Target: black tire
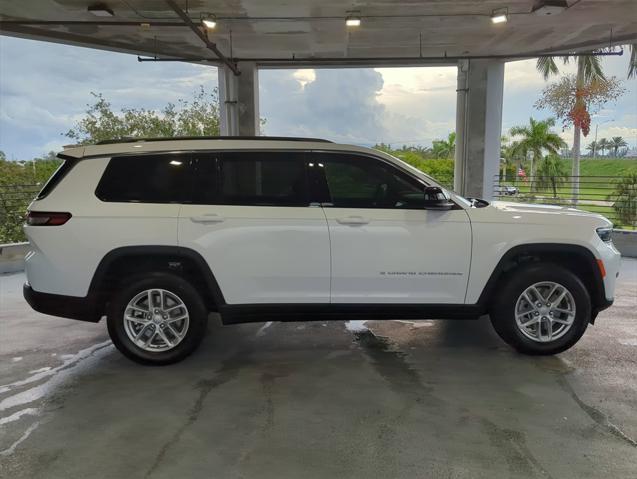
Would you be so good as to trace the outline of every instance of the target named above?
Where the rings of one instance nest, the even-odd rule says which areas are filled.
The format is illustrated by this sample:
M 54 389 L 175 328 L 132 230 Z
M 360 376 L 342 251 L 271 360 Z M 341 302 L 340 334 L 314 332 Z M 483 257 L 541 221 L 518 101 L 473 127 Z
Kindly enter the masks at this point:
M 494 294 L 494 299 L 490 313 L 492 325 L 499 336 L 507 343 L 521 353 L 532 355 L 550 355 L 562 352 L 573 346 L 582 336 L 586 330 L 591 318 L 591 300 L 587 289 L 580 279 L 572 272 L 559 265 L 551 263 L 535 263 L 522 266 L 509 273 L 503 278 Z M 569 330 L 562 336 L 555 340 L 548 342 L 538 342 L 529 338 L 518 328 L 515 318 L 515 308 L 518 299 L 526 289 L 533 285 L 544 281 L 557 283 L 565 287 L 571 294 L 575 303 L 575 318 Z
M 207 310 L 199 293 L 189 282 L 178 276 L 171 274 L 159 272 L 152 272 L 125 280 L 126 285 L 114 295 L 109 304 L 107 312 L 107 324 L 110 337 L 117 349 L 130 359 L 141 364 L 152 365 L 165 365 L 174 363 L 182 360 L 193 352 L 199 345 L 205 333 L 207 321 Z M 128 336 L 125 329 L 124 313 L 129 302 L 138 294 L 148 289 L 163 289 L 176 295 L 182 300 L 188 311 L 189 321 L 188 329 L 180 342 L 172 349 L 164 351 L 147 351 L 135 344 Z

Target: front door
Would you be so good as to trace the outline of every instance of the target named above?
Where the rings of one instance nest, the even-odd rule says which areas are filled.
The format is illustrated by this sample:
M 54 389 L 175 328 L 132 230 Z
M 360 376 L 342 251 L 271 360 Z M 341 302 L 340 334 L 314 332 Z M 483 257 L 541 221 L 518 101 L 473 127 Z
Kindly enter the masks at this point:
M 425 183 L 383 160 L 362 155 L 339 153 L 312 153 L 312 160 L 325 174 L 328 198 L 323 207 L 328 223 L 331 245 L 331 266 L 332 270 L 331 303 L 372 303 L 463 304 L 467 286 L 471 249 L 471 229 L 468 216 L 462 208 L 440 211 L 423 209 Z
M 228 304 L 289 303 L 329 303 L 330 265 L 329 238 L 325 217 L 320 207 L 310 206 L 307 166 L 302 153 L 282 151 L 247 151 L 193 153 L 193 162 L 196 173 L 193 190 L 193 203 L 182 205 L 179 222 L 179 243 L 200 253 L 208 263 Z

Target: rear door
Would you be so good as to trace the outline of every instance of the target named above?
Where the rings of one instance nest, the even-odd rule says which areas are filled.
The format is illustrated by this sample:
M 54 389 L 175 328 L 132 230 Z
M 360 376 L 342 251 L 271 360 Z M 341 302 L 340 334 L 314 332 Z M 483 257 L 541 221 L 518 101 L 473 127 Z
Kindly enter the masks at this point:
M 310 205 L 308 166 L 302 152 L 288 151 L 255 151 L 193 152 L 196 175 L 191 204 L 184 204 L 181 209 L 179 223 L 179 243 L 200 253 L 208 263 L 228 304 L 289 303 L 329 303 L 330 283 L 330 251 L 326 219 L 320 207 Z
M 313 153 L 312 161 L 326 178 L 327 198 L 323 205 L 330 231 L 332 276 L 331 303 L 418 303 L 427 304 L 464 303 L 468 277 L 471 251 L 471 229 L 468 215 L 461 207 L 446 211 L 424 210 L 424 183 L 387 162 L 368 156 L 340 153 Z

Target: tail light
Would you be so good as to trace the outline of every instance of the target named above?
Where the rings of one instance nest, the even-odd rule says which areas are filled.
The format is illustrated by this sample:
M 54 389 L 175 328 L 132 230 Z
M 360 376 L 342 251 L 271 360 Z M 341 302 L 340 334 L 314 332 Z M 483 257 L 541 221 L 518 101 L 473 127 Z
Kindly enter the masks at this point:
M 40 212 L 28 211 L 26 219 L 26 224 L 32 226 L 57 226 L 65 224 L 72 216 L 69 212 Z

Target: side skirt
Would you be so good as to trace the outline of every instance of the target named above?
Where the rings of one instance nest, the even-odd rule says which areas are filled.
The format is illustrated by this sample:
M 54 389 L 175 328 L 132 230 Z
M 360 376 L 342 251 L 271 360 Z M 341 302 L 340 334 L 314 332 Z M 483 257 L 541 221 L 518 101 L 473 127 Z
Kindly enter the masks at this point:
M 373 320 L 410 319 L 477 319 L 487 312 L 484 308 L 478 305 L 420 304 L 300 304 L 259 304 L 223 305 L 219 309 L 223 324 L 235 324 L 253 322 L 276 321 L 293 322 L 337 320 L 343 320 L 355 318 L 363 318 Z

